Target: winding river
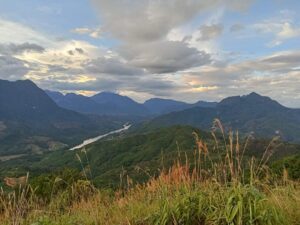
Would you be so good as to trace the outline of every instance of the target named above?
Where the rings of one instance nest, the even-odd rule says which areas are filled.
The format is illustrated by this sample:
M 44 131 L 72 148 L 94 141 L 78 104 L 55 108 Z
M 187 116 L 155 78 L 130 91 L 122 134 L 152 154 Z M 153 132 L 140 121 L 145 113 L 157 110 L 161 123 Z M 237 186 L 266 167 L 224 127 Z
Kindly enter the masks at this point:
M 74 150 L 82 148 L 87 145 L 97 141 L 112 134 L 120 133 L 127 130 L 131 127 L 131 124 L 126 124 L 122 126 L 124 127 L 123 128 L 109 132 L 105 134 L 97 136 L 97 137 L 92 138 L 84 140 L 81 144 L 71 148 L 70 150 Z

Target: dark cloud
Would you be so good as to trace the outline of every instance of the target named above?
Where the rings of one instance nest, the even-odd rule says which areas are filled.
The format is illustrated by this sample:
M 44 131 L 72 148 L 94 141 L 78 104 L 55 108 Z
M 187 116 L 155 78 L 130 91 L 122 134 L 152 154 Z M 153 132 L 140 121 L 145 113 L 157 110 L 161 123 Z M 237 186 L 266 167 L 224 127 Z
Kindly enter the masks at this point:
M 23 77 L 29 70 L 24 64 L 27 62 L 23 61 L 11 56 L 0 56 L 0 78 L 3 79 L 14 80 L 23 78 Z
M 76 53 L 81 55 L 84 54 L 84 50 L 81 48 L 76 48 L 73 50 L 68 50 L 67 53 L 71 56 L 75 55 Z
M 174 92 L 176 92 L 180 86 L 176 84 L 173 81 L 169 80 L 165 80 L 157 77 L 153 77 L 151 78 L 146 78 L 138 80 L 138 82 L 130 87 L 131 90 L 137 92 L 146 92 L 152 95 L 157 96 L 172 96 Z
M 195 67 L 205 65 L 210 63 L 210 55 L 204 52 L 201 52 L 194 48 L 189 47 L 186 43 L 191 37 L 186 37 L 180 42 L 168 41 L 168 35 L 172 29 L 180 27 L 193 19 L 199 14 L 222 7 L 238 10 L 242 10 L 249 6 L 249 0 L 241 2 L 237 0 L 191 0 L 187 1 L 179 0 L 168 0 L 164 1 L 156 0 L 129 0 L 131 1 L 117 0 L 113 1 L 109 0 L 94 0 L 92 1 L 100 13 L 101 20 L 103 31 L 120 41 L 121 47 L 117 50 L 121 57 L 128 61 L 128 64 L 142 69 L 146 69 L 149 73 L 173 73 Z M 221 35 L 224 27 L 220 24 L 213 24 L 207 25 L 201 27 L 201 35 L 200 39 L 206 41 L 217 37 Z M 89 31 L 86 29 L 78 30 L 84 32 Z
M 118 59 L 110 58 L 106 58 L 102 57 L 97 59 L 90 60 L 83 65 L 83 66 L 87 72 L 94 74 L 101 74 L 122 75 L 140 75 L 144 74 L 144 71 L 138 68 L 136 68 L 124 62 L 122 62 Z
M 290 53 L 286 52 L 288 53 L 275 54 L 277 55 L 270 56 L 261 60 L 261 62 L 272 64 L 279 64 L 287 66 L 300 66 L 300 52 L 292 52 Z
M 158 42 L 152 42 L 144 45 L 144 44 L 132 46 L 124 46 L 120 48 L 120 52 L 128 61 L 128 63 L 136 67 L 143 68 L 147 70 L 151 73 L 172 73 L 190 68 L 207 64 L 211 63 L 210 55 L 204 52 L 199 51 L 195 48 L 188 47 L 186 43 L 174 41 L 160 41 Z
M 69 55 L 73 56 L 74 54 L 72 50 L 69 50 L 67 51 Z
M 83 74 L 86 74 L 86 72 L 83 68 L 77 67 L 71 67 L 60 65 L 43 65 L 43 67 L 47 67 L 48 69 L 46 73 L 38 73 L 37 71 L 34 73 L 39 74 L 41 75 L 39 76 L 43 76 L 43 74 L 48 77 L 54 76 L 53 77 L 57 76 L 58 78 L 59 79 L 74 80 L 75 77 L 76 79 L 76 76 L 79 76 Z
M 204 1 L 194 0 L 185 1 L 179 0 L 169 0 L 165 1 L 153 0 L 135 0 L 131 1 L 117 0 L 113 1 L 109 0 L 92 0 L 100 12 L 100 15 L 104 23 L 104 30 L 110 32 L 114 37 L 127 42 L 143 42 L 156 41 L 165 37 L 172 28 L 179 26 L 190 20 L 202 11 L 217 5 L 221 1 L 217 0 Z
M 72 82 L 72 75 L 67 75 L 67 74 L 61 77 L 51 76 L 46 80 L 38 80 L 37 82 L 40 86 L 45 88 L 54 90 L 73 91 L 92 91 L 96 92 L 105 91 L 116 91 L 114 92 L 123 91 L 131 91 L 139 93 L 148 93 L 153 95 L 162 96 L 169 96 L 179 87 L 174 82 L 167 80 L 162 79 L 158 77 L 152 77 L 146 78 L 137 76 L 129 80 L 124 77 L 120 79 L 120 77 L 117 78 L 112 76 L 106 77 L 105 76 L 99 77 L 95 80 L 84 82 Z M 70 80 L 70 82 L 66 81 Z
M 128 1 L 120 0 L 91 0 L 99 11 L 99 15 L 103 24 L 103 30 L 113 35 L 114 37 L 126 42 L 136 43 L 137 42 L 149 42 L 164 39 L 167 34 L 174 28 L 184 24 L 192 19 L 202 12 L 209 10 L 213 10 L 219 7 L 222 7 L 239 11 L 247 9 L 253 0 L 170 0 L 132 0 Z M 78 28 L 77 32 L 82 33 L 86 33 L 90 32 L 90 29 L 86 28 Z
M 35 44 L 25 42 L 27 43 L 20 44 L 16 44 L 12 43 L 8 44 L 0 44 L 0 53 L 3 54 L 8 55 L 12 55 L 21 54 L 25 52 L 36 52 L 41 53 L 45 51 L 45 50 L 42 46 Z
M 84 54 L 84 50 L 81 48 L 75 48 L 76 51 L 80 54 Z

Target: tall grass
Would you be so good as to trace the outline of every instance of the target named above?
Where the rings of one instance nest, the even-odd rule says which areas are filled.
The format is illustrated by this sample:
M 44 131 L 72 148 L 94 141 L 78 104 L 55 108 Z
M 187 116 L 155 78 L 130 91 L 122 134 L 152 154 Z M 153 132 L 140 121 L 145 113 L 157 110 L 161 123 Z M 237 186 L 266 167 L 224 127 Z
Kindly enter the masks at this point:
M 172 167 L 162 169 L 159 175 L 151 177 L 146 183 L 134 185 L 132 180 L 124 174 L 121 177 L 120 189 L 113 193 L 94 188 L 88 177 L 92 177 L 91 171 L 83 167 L 84 180 L 78 180 L 72 184 L 68 184 L 65 189 L 51 196 L 51 201 L 46 203 L 35 194 L 35 190 L 29 187 L 13 191 L 8 194 L 1 191 L 0 196 L 0 224 L 50 225 L 82 224 L 93 225 L 99 224 L 158 225 L 239 225 L 249 224 L 262 225 L 298 225 L 300 220 L 300 194 L 298 182 L 290 181 L 286 172 L 282 179 L 274 179 L 267 166 L 268 161 L 273 152 L 277 138 L 274 138 L 264 152 L 260 159 L 251 158 L 246 161 L 245 153 L 250 138 L 246 138 L 242 145 L 238 133 L 229 132 L 226 136 L 223 126 L 219 120 L 215 120 L 212 135 L 215 140 L 215 147 L 210 149 L 197 133 L 193 133 L 196 145 L 192 159 L 185 154 L 180 152 Z M 66 182 L 58 177 L 56 182 Z M 85 157 L 88 158 L 85 150 Z

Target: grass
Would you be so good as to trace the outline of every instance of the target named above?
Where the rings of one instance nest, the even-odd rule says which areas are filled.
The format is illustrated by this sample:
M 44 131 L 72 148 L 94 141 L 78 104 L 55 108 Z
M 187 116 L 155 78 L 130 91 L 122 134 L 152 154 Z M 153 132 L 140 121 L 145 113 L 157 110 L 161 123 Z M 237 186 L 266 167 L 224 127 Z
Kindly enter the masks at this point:
M 113 192 L 95 188 L 85 172 L 82 179 L 71 179 L 67 180 L 56 176 L 49 201 L 45 201 L 41 196 L 37 194 L 38 189 L 29 186 L 6 194 L 3 190 L 0 194 L 0 217 L 1 225 L 17 225 L 21 224 L 28 225 L 75 225 L 79 224 L 94 225 L 110 224 L 131 225 L 241 225 L 247 224 L 264 225 L 298 225 L 300 220 L 300 195 L 299 182 L 290 180 L 288 173 L 284 172 L 281 178 L 275 177 L 266 165 L 273 152 L 272 148 L 276 144 L 277 138 L 273 139 L 261 158 L 245 160 L 244 156 L 247 148 L 247 141 L 241 147 L 238 134 L 231 133 L 226 137 L 221 122 L 216 119 L 215 126 L 223 138 L 222 144 L 217 137 L 215 148 L 209 149 L 206 144 L 196 133 L 194 134 L 196 145 L 193 160 L 183 153 L 178 152 L 178 158 L 174 163 L 172 167 L 161 170 L 158 176 L 153 176 L 146 182 L 142 184 L 137 184 L 127 175 L 121 176 L 120 188 Z M 217 160 L 210 157 L 213 152 L 219 155 Z M 55 189 L 55 185 L 63 187 L 58 191 Z M 212 132 L 213 137 L 217 136 Z

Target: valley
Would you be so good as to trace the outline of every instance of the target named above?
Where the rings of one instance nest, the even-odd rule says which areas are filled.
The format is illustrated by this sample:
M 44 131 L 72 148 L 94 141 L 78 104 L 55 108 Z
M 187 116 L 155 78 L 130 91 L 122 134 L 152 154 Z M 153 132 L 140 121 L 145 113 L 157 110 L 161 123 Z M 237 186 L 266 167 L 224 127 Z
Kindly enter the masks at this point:
M 231 171 L 232 165 L 228 160 L 233 160 L 237 170 L 227 179 L 232 179 L 241 168 L 243 172 L 236 179 L 247 183 L 253 170 L 252 162 L 261 159 L 258 167 L 270 167 L 268 176 L 275 180 L 286 173 L 294 181 L 300 179 L 299 167 L 300 143 L 300 110 L 288 108 L 267 97 L 254 93 L 242 96 L 228 97 L 219 102 L 210 102 L 200 101 L 190 104 L 169 99 L 151 99 L 141 103 L 136 102 L 128 97 L 106 92 L 89 97 L 72 94 L 63 95 L 57 92 L 44 91 L 29 80 L 12 82 L 0 80 L 0 187 L 9 190 L 3 181 L 8 178 L 13 179 L 29 174 L 29 184 L 35 191 L 33 195 L 47 205 L 52 198 L 58 199 L 61 193 L 66 194 L 71 200 L 75 190 L 80 191 L 79 200 L 84 196 L 98 196 L 98 191 L 106 191 L 110 193 L 116 193 L 134 188 L 145 191 L 144 187 L 149 187 L 153 184 L 165 186 L 173 176 L 193 186 L 197 182 L 213 177 L 222 185 L 224 179 L 221 171 L 212 174 L 212 169 L 217 170 L 225 163 L 226 170 Z
M 69 167 L 78 169 L 89 166 L 95 170 L 95 182 L 101 186 L 114 187 L 118 180 L 122 168 L 138 180 L 145 180 L 144 175 L 138 175 L 134 168 L 139 167 L 155 174 L 162 158 L 169 159 L 163 162 L 170 166 L 176 157 L 176 151 L 192 155 L 194 144 L 193 132 L 197 132 L 212 148 L 216 144 L 209 132 L 213 131 L 213 121 L 219 117 L 226 133 L 239 131 L 240 140 L 244 141 L 249 135 L 253 138 L 247 150 L 247 157 L 256 156 L 261 156 L 261 152 L 275 136 L 281 139 L 272 157 L 273 161 L 285 157 L 299 154 L 300 114 L 298 109 L 290 109 L 267 97 L 254 93 L 248 95 L 229 97 L 217 103 L 200 101 L 194 104 L 189 104 L 173 100 L 157 99 L 151 99 L 142 104 L 138 103 L 127 97 L 107 92 L 98 94 L 92 97 L 86 97 L 70 94 L 65 95 L 55 92 L 41 90 L 32 81 L 19 81 L 13 82 L 1 81 L 2 88 L 0 94 L 2 106 L 0 111 L 1 129 L 0 155 L 2 163 L 1 174 L 11 173 L 17 175 L 29 171 L 34 176 L 44 173 Z M 105 112 L 104 114 L 83 112 L 78 107 L 76 111 L 71 111 L 70 107 L 62 108 L 67 97 L 69 106 L 80 105 L 87 110 L 91 104 L 100 108 L 114 110 Z M 81 165 L 76 158 L 78 154 L 85 158 L 88 156 L 90 165 Z M 22 106 L 11 104 L 21 97 L 15 94 L 16 91 L 22 92 Z M 81 155 L 82 148 L 86 152 L 86 156 Z M 6 101 L 8 94 L 10 101 Z M 146 114 L 142 109 L 148 110 Z M 111 107 L 105 107 L 109 103 Z M 74 152 L 68 152 L 69 148 Z

